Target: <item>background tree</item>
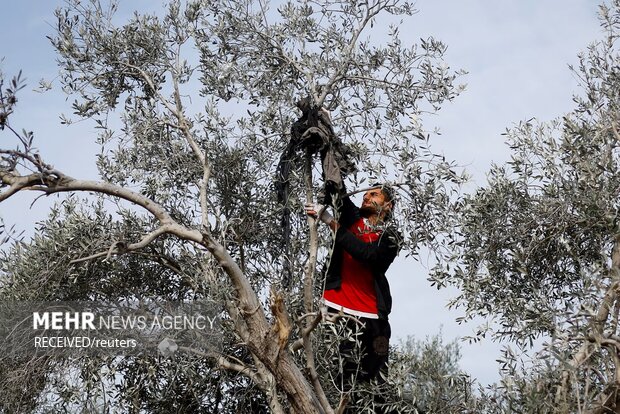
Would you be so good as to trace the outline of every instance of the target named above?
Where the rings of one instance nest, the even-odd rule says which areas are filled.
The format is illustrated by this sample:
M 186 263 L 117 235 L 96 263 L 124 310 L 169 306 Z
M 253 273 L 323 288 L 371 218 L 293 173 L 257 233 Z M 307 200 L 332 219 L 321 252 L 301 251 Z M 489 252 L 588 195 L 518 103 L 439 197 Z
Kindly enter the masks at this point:
M 409 337 L 399 348 L 394 356 L 391 368 L 394 372 L 392 374 L 396 379 L 389 392 L 403 395 L 403 401 L 409 401 L 411 405 L 401 404 L 398 412 L 410 412 L 433 413 L 473 413 L 478 412 L 478 398 L 474 396 L 474 382 L 459 368 L 460 351 L 457 342 L 444 344 L 441 333 L 424 340 L 419 340 Z
M 575 96 L 576 109 L 558 120 L 545 125 L 531 120 L 519 124 L 506 133 L 512 156 L 506 166 L 495 166 L 489 174 L 489 184 L 463 199 L 459 222 L 449 254 L 434 276 L 437 283 L 454 283 L 462 292 L 454 303 L 464 307 L 468 316 L 478 315 L 492 318 L 496 323 L 480 333 L 513 340 L 522 345 L 530 345 L 534 339 L 543 337 L 546 341 L 544 351 L 536 356 L 532 366 L 521 367 L 516 356 L 508 352 L 504 361 L 505 376 L 493 398 L 495 406 L 490 412 L 620 412 L 620 370 L 618 325 L 620 269 L 620 231 L 618 227 L 620 176 L 619 56 L 616 43 L 620 32 L 620 1 L 600 8 L 601 24 L 605 32 L 604 39 L 591 45 L 574 71 L 584 87 L 584 96 Z
M 314 106 L 329 108 L 336 131 L 351 148 L 361 173 L 350 178 L 350 188 L 359 188 L 369 179 L 393 182 L 400 190 L 400 206 L 397 215 L 404 237 L 404 251 L 413 255 L 424 242 L 433 249 L 450 216 L 450 184 L 462 181 L 445 160 L 429 151 L 426 135 L 417 120 L 423 111 L 434 111 L 456 95 L 455 74 L 441 61 L 446 46 L 432 38 L 415 45 L 403 45 L 397 24 L 390 26 L 386 44 L 373 35 L 382 27 L 376 16 L 410 16 L 414 9 L 406 2 L 380 0 L 371 2 L 341 1 L 284 3 L 273 9 L 262 1 L 170 2 L 163 16 L 136 13 L 127 23 L 114 20 L 117 4 L 75 0 L 56 12 L 58 24 L 51 41 L 58 52 L 62 90 L 74 98 L 72 118 L 63 117 L 67 125 L 77 119 L 91 119 L 98 130 L 100 181 L 77 180 L 47 164 L 33 146 L 32 132 L 19 133 L 9 122 L 19 81 L 2 91 L 2 128 L 13 135 L 12 145 L 3 139 L 0 202 L 23 191 L 76 194 L 57 204 L 30 242 L 17 242 L 2 253 L 0 287 L 3 300 L 111 300 L 143 298 L 180 301 L 209 298 L 222 306 L 223 349 L 188 349 L 167 359 L 148 356 L 84 360 L 52 359 L 1 360 L 0 380 L 4 388 L 3 410 L 50 409 L 213 412 L 260 411 L 332 412 L 344 398 L 318 373 L 317 358 L 325 344 L 311 332 L 320 318 L 315 303 L 323 281 L 314 275 L 329 247 L 320 250 L 316 223 L 303 215 L 302 203 L 315 197 L 317 187 L 308 164 L 299 166 L 289 178 L 293 196 L 282 206 L 277 203 L 272 183 L 276 164 L 287 142 L 289 128 L 298 115 L 293 109 L 297 98 L 309 96 Z M 282 294 L 281 232 L 277 224 L 283 208 L 294 212 L 287 262 L 295 273 L 286 295 Z M 95 194 L 85 200 L 77 193 Z

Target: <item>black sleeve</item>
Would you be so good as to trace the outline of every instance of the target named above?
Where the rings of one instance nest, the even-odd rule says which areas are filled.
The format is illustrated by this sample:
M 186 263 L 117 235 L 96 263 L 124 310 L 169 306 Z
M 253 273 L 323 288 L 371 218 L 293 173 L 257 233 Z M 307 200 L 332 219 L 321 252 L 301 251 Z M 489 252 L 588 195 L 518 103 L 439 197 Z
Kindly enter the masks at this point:
M 334 208 L 336 219 L 341 226 L 348 228 L 356 221 L 360 218 L 359 209 L 353 202 L 350 197 L 345 195 L 347 190 L 345 188 L 342 195 L 338 197 L 334 197 L 331 199 L 332 207 Z
M 373 267 L 381 271 L 385 271 L 389 266 L 397 255 L 400 248 L 397 235 L 391 231 L 385 231 L 377 241 L 367 243 L 357 238 L 352 232 L 341 226 L 336 233 L 336 242 L 356 260 Z

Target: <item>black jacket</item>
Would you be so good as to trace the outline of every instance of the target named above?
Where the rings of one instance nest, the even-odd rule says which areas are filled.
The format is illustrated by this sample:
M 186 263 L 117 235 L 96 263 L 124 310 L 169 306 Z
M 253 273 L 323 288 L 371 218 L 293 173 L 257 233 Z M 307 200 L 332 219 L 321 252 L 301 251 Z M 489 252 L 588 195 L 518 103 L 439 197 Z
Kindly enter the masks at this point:
M 367 243 L 357 238 L 349 229 L 360 217 L 359 208 L 353 204 L 349 197 L 344 197 L 336 208 L 336 217 L 340 226 L 335 235 L 335 241 L 331 259 L 327 268 L 325 290 L 338 289 L 341 285 L 341 270 L 344 251 L 348 252 L 354 259 L 370 267 L 373 275 L 378 309 L 378 314 L 381 319 L 387 320 L 392 306 L 392 300 L 388 281 L 385 274 L 387 270 L 397 255 L 400 248 L 400 235 L 395 228 L 389 226 L 383 229 L 378 241 Z

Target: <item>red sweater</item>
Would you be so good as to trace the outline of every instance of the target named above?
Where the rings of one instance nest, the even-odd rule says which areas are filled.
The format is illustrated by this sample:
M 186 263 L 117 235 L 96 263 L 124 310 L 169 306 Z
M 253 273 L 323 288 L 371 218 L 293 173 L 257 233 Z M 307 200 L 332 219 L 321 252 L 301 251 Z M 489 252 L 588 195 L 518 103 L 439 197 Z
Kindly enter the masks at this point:
M 324 297 L 326 304 L 338 310 L 342 309 L 345 313 L 372 318 L 378 318 L 378 313 L 374 279 L 371 269 L 353 258 L 345 249 L 344 249 L 341 272 L 341 285 L 339 289 L 325 290 Z M 379 239 L 381 233 L 371 231 L 369 227 L 365 224 L 364 219 L 360 218 L 348 229 L 359 239 L 367 243 L 373 242 Z

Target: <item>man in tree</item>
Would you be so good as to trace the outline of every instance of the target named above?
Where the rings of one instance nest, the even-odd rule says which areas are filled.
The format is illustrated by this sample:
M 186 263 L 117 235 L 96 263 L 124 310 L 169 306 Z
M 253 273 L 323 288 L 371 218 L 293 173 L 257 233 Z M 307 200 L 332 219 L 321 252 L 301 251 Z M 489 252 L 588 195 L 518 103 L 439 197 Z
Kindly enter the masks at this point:
M 329 313 L 342 313 L 355 317 L 360 327 L 360 339 L 363 356 L 360 364 L 350 358 L 345 361 L 343 372 L 345 379 L 357 374 L 357 378 L 362 381 L 370 381 L 386 366 L 388 358 L 389 340 L 391 331 L 388 319 L 392 301 L 388 283 L 385 273 L 399 252 L 399 234 L 393 226 L 387 226 L 395 204 L 395 196 L 393 188 L 387 185 L 377 185 L 365 192 L 361 208 L 356 207 L 347 195 L 335 203 L 337 220 L 320 205 L 312 204 L 305 205 L 307 214 L 318 218 L 334 232 L 334 248 L 327 270 L 325 289 L 323 299 Z M 351 352 L 351 341 L 342 341 L 340 348 L 342 354 Z
M 0 202 L 27 190 L 47 195 L 76 194 L 75 200 L 62 200 L 27 250 L 20 240 L 10 252 L 0 252 L 0 298 L 27 302 L 100 300 L 106 303 L 139 297 L 154 301 L 185 301 L 186 298 L 207 298 L 219 304 L 224 333 L 221 347 L 193 346 L 183 358 L 115 358 L 95 361 L 15 361 L 0 357 L 1 412 L 76 411 L 82 401 L 88 411 L 244 412 L 244 402 L 258 399 L 274 413 L 294 412 L 320 414 L 334 411 L 331 406 L 339 402 L 337 392 L 325 394 L 312 325 L 318 318 L 302 318 L 314 314 L 313 287 L 317 245 L 316 226 L 310 225 L 308 243 L 296 243 L 284 255 L 279 240 L 303 240 L 308 225 L 296 216 L 291 219 L 290 238 L 281 238 L 280 228 L 261 224 L 275 222 L 280 211 L 273 208 L 272 168 L 281 156 L 284 138 L 294 119 L 290 111 L 296 96 L 310 96 L 312 108 L 337 108 L 339 128 L 354 148 L 355 160 L 366 166 L 366 175 L 386 178 L 395 173 L 409 184 L 400 188 L 402 197 L 424 199 L 423 209 L 407 202 L 399 212 L 404 234 L 421 234 L 419 240 L 407 237 L 403 248 L 414 255 L 419 245 L 433 243 L 450 206 L 442 195 L 448 183 L 460 181 L 448 165 L 425 147 L 418 150 L 418 139 L 425 130 L 412 121 L 421 111 L 418 108 L 438 108 L 460 90 L 453 83 L 459 73 L 448 70 L 443 58 L 446 45 L 433 39 L 423 40 L 422 47 L 401 38 L 397 26 L 382 35 L 378 19 L 414 14 L 408 1 L 376 0 L 371 2 L 329 0 L 321 3 L 290 2 L 268 11 L 268 2 L 233 0 L 226 2 L 172 1 L 162 11 L 114 14 L 124 2 L 66 0 L 66 6 L 56 11 L 56 33 L 50 36 L 60 70 L 56 87 L 71 97 L 71 117 L 62 116 L 62 122 L 94 121 L 101 147 L 97 161 L 99 180 L 86 180 L 64 174 L 36 151 L 30 132 L 19 133 L 8 121 L 21 85 L 18 79 L 4 84 L 0 75 L 0 121 L 13 140 L 2 139 L 0 145 Z M 286 291 L 304 291 L 303 305 L 297 298 L 278 300 L 283 270 L 305 264 L 303 278 L 292 279 Z M 312 174 L 290 174 L 290 194 L 313 193 Z M 386 312 L 383 290 L 377 299 L 377 317 Z M 263 293 L 274 289 L 274 300 L 267 306 Z M 78 195 L 97 193 L 97 198 L 84 203 Z M 104 385 L 122 377 L 122 383 L 112 390 Z M 303 329 L 293 329 L 288 320 L 300 320 Z M 386 156 L 394 160 L 389 166 L 380 162 Z M 411 228 L 418 216 L 421 228 Z M 176 384 L 175 391 L 160 384 Z

